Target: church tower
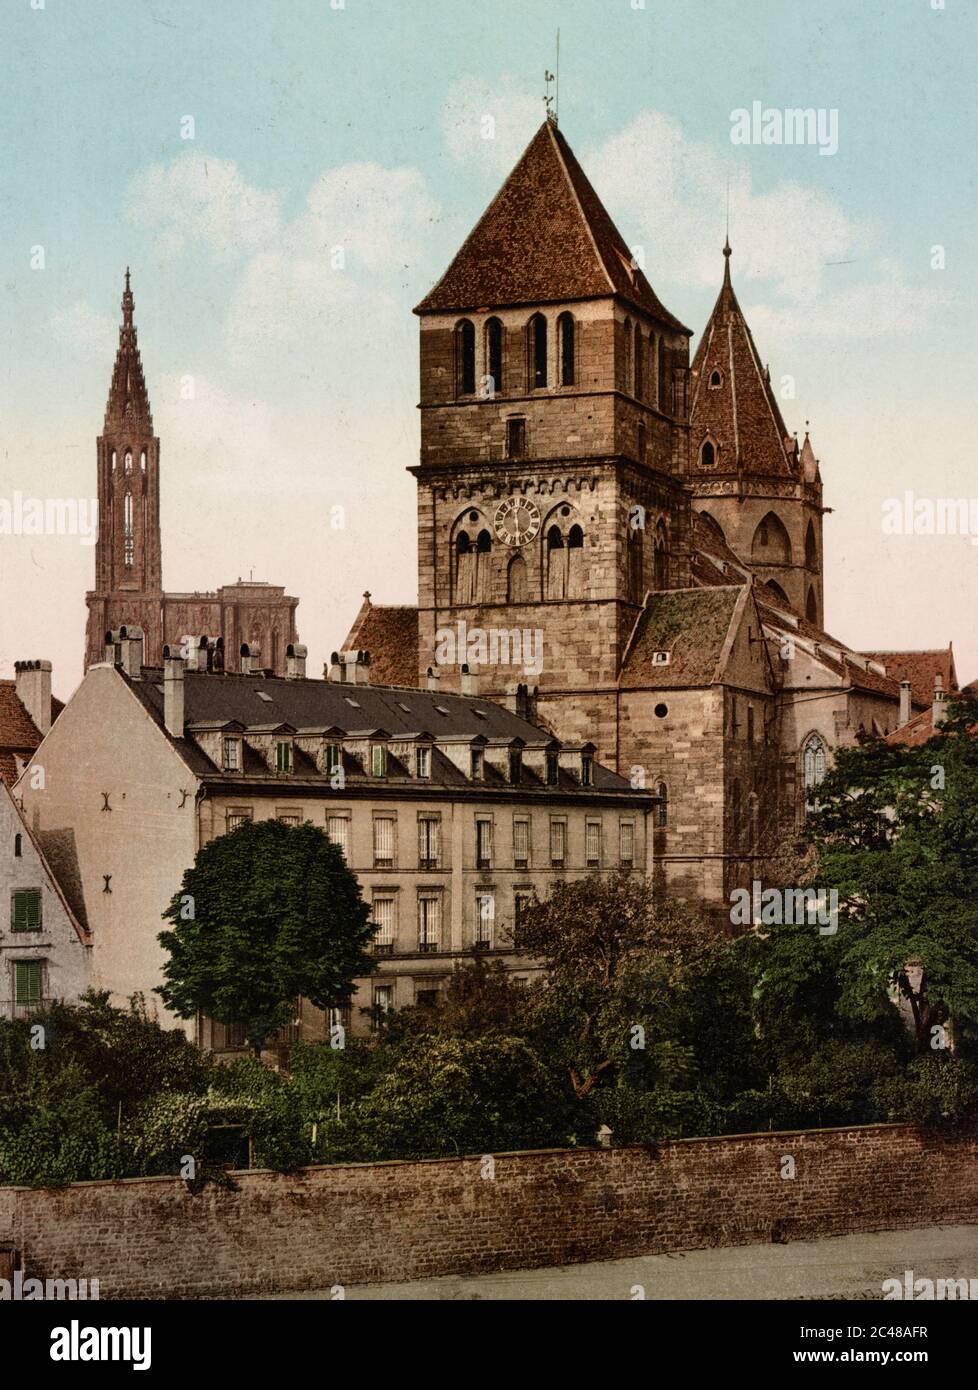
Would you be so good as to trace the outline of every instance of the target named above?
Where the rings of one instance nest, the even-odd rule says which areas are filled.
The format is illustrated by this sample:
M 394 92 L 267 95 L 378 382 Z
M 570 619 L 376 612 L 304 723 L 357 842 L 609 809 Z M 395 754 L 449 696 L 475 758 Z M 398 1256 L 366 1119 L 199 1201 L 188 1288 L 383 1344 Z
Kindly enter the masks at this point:
M 458 688 L 462 662 L 478 671 L 479 689 L 491 698 L 511 699 L 521 683 L 539 690 L 538 714 L 570 738 L 592 738 L 605 756 L 614 754 L 616 686 L 624 651 L 648 592 L 690 584 L 690 499 L 688 481 L 688 372 L 690 331 L 664 307 L 593 189 L 554 120 L 548 117 L 445 273 L 416 310 L 420 320 L 421 455 L 417 468 L 419 545 L 419 664 L 422 683 L 430 666 L 448 688 Z
M 107 403 L 102 435 L 97 439 L 97 484 L 99 511 L 99 531 L 95 551 L 95 589 L 87 594 L 86 666 L 103 659 L 105 631 L 123 626 L 143 628 L 145 659 L 149 665 L 162 663 L 162 605 L 161 542 L 159 504 L 159 439 L 154 436 L 152 416 L 133 319 L 134 301 L 127 267 L 118 346 Z
M 757 575 L 761 595 L 790 606 L 820 628 L 824 626 L 822 521 L 822 485 L 818 462 L 807 433 L 801 450 L 785 424 L 771 383 L 769 370 L 763 367 L 750 330 L 733 290 L 730 269 L 731 249 L 728 241 L 724 248 L 725 267 L 722 287 L 693 362 L 690 449 L 694 506 L 708 527 Z

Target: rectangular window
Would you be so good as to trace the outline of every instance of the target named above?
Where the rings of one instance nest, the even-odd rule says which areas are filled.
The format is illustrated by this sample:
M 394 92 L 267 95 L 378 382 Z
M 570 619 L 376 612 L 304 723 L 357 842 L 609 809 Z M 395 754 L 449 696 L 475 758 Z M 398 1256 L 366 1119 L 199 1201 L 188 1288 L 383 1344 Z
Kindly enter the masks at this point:
M 522 755 L 520 751 L 515 750 L 510 752 L 509 757 L 509 779 L 511 784 L 519 785 L 521 780 L 522 764 Z
M 223 742 L 223 767 L 225 771 L 238 772 L 241 767 L 240 749 L 241 745 L 240 740 L 236 738 L 225 738 Z
M 41 891 L 37 889 L 14 890 L 12 897 L 11 930 L 15 932 L 26 932 L 39 931 L 41 927 Z
M 474 748 L 471 752 L 471 776 L 473 780 L 482 780 L 484 773 L 484 751 L 480 748 Z
M 429 1009 L 437 1008 L 439 1001 L 439 990 L 436 988 L 427 988 L 423 989 L 416 989 L 415 998 L 416 1005 L 420 1008 Z
M 431 816 L 423 816 L 418 819 L 419 842 L 419 869 L 432 869 L 437 868 L 439 856 L 439 836 L 440 824 L 438 818 Z
M 586 863 L 588 868 L 601 867 L 601 822 L 597 820 L 589 820 L 586 824 Z
M 566 851 L 566 822 L 562 820 L 552 820 L 550 827 L 550 852 L 552 867 L 564 867 Z
M 374 897 L 372 907 L 372 919 L 378 929 L 373 939 L 374 951 L 378 954 L 392 954 L 394 947 L 394 921 L 395 901 L 393 897 Z
M 558 781 L 559 771 L 558 754 L 549 752 L 546 756 L 546 780 L 548 785 L 556 785 Z
M 525 892 L 516 892 L 514 896 L 515 922 L 518 927 L 526 910 L 532 902 L 532 894 Z
M 373 745 L 371 748 L 371 776 L 379 778 L 386 776 L 387 768 L 387 748 L 383 745 Z
M 284 824 L 292 826 L 299 826 L 302 822 L 302 816 L 301 811 L 294 811 L 290 810 L 277 813 L 277 820 Z
M 337 771 L 342 769 L 342 750 L 340 745 L 335 743 L 328 743 L 325 748 L 324 765 L 324 771 L 327 776 L 331 776 Z
M 350 819 L 345 815 L 329 815 L 327 819 L 327 834 L 329 839 L 340 848 L 345 859 L 349 862 Z
M 516 868 L 527 868 L 529 861 L 530 846 L 529 823 L 528 819 L 514 819 L 513 826 L 514 864 Z
M 493 824 L 491 819 L 485 818 L 476 818 L 476 856 L 478 868 L 490 868 L 492 863 Z
M 393 985 L 375 985 L 373 989 L 373 1003 L 374 1009 L 383 1012 L 388 1012 L 393 1006 Z
M 395 822 L 392 817 L 376 817 L 373 822 L 374 840 L 374 865 L 379 868 L 394 867 L 394 844 Z
M 634 823 L 629 821 L 621 821 L 619 835 L 620 842 L 619 857 L 622 865 L 630 865 L 634 864 L 635 844 Z
M 494 933 L 495 911 L 495 898 L 493 893 L 484 893 L 476 895 L 476 949 L 483 950 L 492 949 Z
M 593 783 L 593 758 L 585 754 L 582 758 L 582 765 L 581 780 L 582 786 L 590 787 Z
M 40 1004 L 42 997 L 42 962 L 38 960 L 15 961 L 14 969 L 15 1004 L 20 1005 L 31 1005 Z
M 292 768 L 292 743 L 285 741 L 281 741 L 276 744 L 276 770 L 280 773 L 289 773 Z
M 431 771 L 431 748 L 423 746 L 416 749 L 416 775 L 420 778 L 426 778 L 430 777 Z
M 252 811 L 248 808 L 230 808 L 227 812 L 227 829 L 228 833 L 232 832 L 244 823 L 252 821 Z
M 506 439 L 507 447 L 507 458 L 516 459 L 524 457 L 526 450 L 526 421 L 522 418 L 511 418 L 506 421 L 507 433 Z
M 438 895 L 421 895 L 418 900 L 418 916 L 419 948 L 420 952 L 433 952 L 439 950 L 441 921 L 441 901 Z

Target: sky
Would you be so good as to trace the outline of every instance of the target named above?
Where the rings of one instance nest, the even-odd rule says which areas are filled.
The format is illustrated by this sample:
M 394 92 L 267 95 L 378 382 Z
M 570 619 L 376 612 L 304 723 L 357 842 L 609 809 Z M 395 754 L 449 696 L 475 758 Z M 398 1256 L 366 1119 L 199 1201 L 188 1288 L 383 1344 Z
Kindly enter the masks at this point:
M 415 482 L 406 471 L 418 455 L 416 304 L 438 278 L 544 118 L 544 70 L 554 70 L 560 29 L 559 125 L 668 309 L 700 334 L 719 289 L 728 197 L 734 283 L 792 430 L 809 428 L 824 480 L 826 628 L 864 651 L 954 645 L 961 680 L 978 677 L 978 550 L 970 535 L 887 534 L 887 501 L 978 498 L 974 460 L 978 206 L 978 3 L 965 0 L 723 0 L 363 0 L 4 0 L 0 23 L 0 499 L 89 499 L 118 330 L 124 268 L 130 264 L 140 344 L 161 452 L 164 587 L 204 591 L 252 574 L 294 593 L 313 674 L 346 634 L 366 589 L 379 604 L 416 601 Z M 78 536 L 0 536 L 0 677 L 20 658 L 51 658 L 56 692 L 66 699 L 82 677 L 86 590 L 93 584 L 94 550 Z M 734 144 L 732 112 L 811 107 L 837 122 L 838 144 Z

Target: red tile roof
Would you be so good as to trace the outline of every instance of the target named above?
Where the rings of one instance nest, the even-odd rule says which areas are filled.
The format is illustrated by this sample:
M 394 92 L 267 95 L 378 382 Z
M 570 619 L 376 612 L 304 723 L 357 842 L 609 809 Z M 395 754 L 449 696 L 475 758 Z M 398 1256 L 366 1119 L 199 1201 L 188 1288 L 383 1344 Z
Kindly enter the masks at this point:
M 25 760 L 29 758 L 40 743 L 42 736 L 16 693 L 16 682 L 12 680 L 0 680 L 0 779 L 8 786 L 12 786 L 18 775 L 15 754 Z M 52 697 L 52 723 L 58 716 L 64 707 L 62 702 Z
M 887 736 L 886 742 L 892 746 L 902 745 L 914 747 L 924 744 L 934 736 L 933 711 L 933 698 L 930 705 Z M 978 680 L 964 688 L 973 693 L 978 692 Z M 971 734 L 978 737 L 978 727 L 972 725 Z
M 620 681 L 621 688 L 665 688 L 711 685 L 717 678 L 718 666 L 737 603 L 744 592 L 742 584 L 719 587 L 660 592 L 651 595 L 638 620 L 625 654 Z M 653 654 L 658 651 L 669 652 L 668 665 L 653 664 Z
M 417 687 L 419 674 L 418 608 L 410 606 L 373 606 L 366 594 L 363 604 L 343 645 L 343 650 L 366 650 L 370 656 L 370 684 Z
M 795 448 L 730 281 L 728 257 L 721 290 L 695 355 L 692 368 L 691 435 L 695 473 L 743 472 L 771 476 L 798 476 L 800 466 Z M 699 448 L 708 436 L 720 447 L 717 462 L 711 469 L 699 469 Z M 712 388 L 709 383 L 714 373 L 719 373 L 720 384 Z
M 568 301 L 616 295 L 687 336 L 692 332 L 664 308 L 642 271 L 631 266 L 632 254 L 594 190 L 561 132 L 547 119 L 437 284 L 416 308 L 418 313 Z
M 905 679 L 911 682 L 911 697 L 913 704 L 919 707 L 932 707 L 936 673 L 941 675 L 943 687 L 947 692 L 958 689 L 952 646 L 950 642 L 945 650 L 861 653 L 867 657 L 885 666 L 888 675 L 898 682 Z

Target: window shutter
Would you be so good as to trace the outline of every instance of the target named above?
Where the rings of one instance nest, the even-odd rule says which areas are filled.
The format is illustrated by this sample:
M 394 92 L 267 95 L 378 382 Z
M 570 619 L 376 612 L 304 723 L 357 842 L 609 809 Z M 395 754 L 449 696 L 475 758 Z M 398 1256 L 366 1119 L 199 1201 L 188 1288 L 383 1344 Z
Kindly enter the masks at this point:
M 599 822 L 588 822 L 586 826 L 586 857 L 589 863 L 600 863 L 600 836 L 601 828 Z
M 21 1005 L 38 1004 L 41 1000 L 41 961 L 16 961 L 15 966 L 15 1003 Z
M 383 945 L 391 945 L 394 939 L 393 922 L 393 912 L 394 904 L 392 899 L 375 899 L 373 906 L 373 919 L 378 928 L 377 934 L 374 938 L 374 944 Z
M 527 820 L 514 821 L 514 858 L 518 860 L 527 861 L 529 857 L 529 826 Z
M 31 889 L 16 891 L 13 896 L 13 916 L 12 931 L 35 931 L 40 929 L 40 890 Z
M 393 860 L 394 854 L 394 821 L 388 818 L 376 818 L 374 824 L 375 858 L 383 860 Z

